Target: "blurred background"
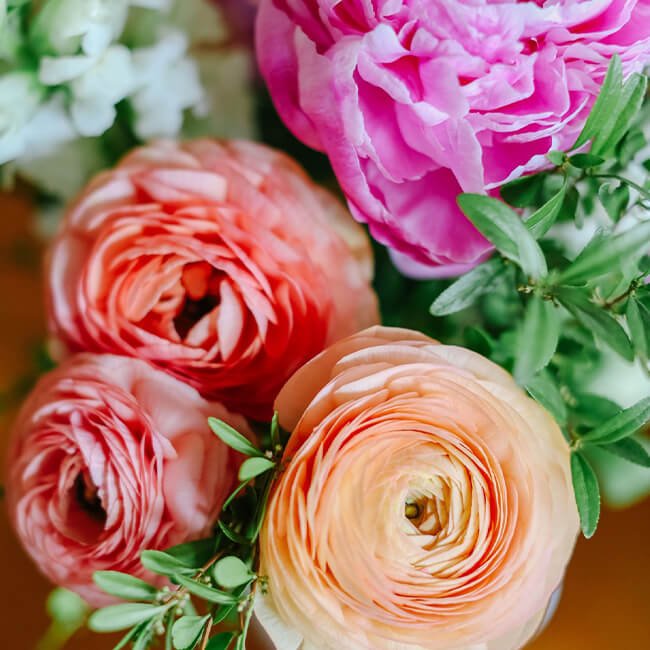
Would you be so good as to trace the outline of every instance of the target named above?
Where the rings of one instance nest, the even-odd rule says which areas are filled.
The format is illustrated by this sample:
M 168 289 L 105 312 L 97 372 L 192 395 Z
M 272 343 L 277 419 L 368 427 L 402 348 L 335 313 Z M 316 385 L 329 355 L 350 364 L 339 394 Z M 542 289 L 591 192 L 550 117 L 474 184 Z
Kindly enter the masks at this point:
M 579 539 L 574 559 L 568 570 L 564 593 L 558 612 L 547 630 L 529 646 L 530 650 L 639 650 L 650 647 L 650 499 L 626 510 L 605 510 L 598 532 L 592 540 Z M 16 405 L 43 363 L 39 353 L 44 339 L 44 310 L 40 274 L 40 267 L 43 251 L 42 243 L 34 233 L 30 216 L 31 206 L 28 200 L 19 196 L 0 193 L 0 457 L 3 481 L 8 432 Z M 52 587 L 39 574 L 14 538 L 3 503 L 0 518 L 0 563 L 4 586 L 0 593 L 0 621 L 3 637 L 2 649 L 33 650 L 49 625 L 44 602 Z M 80 631 L 65 647 L 70 650 L 110 650 L 115 640 Z

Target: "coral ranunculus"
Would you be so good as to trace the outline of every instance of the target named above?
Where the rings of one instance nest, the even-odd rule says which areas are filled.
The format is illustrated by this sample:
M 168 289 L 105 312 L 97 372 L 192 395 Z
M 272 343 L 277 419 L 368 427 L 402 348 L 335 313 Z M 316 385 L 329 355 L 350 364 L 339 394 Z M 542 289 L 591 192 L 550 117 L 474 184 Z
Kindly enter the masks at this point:
M 368 224 L 374 237 L 391 247 L 402 270 L 413 275 L 430 276 L 460 273 L 479 262 L 490 249 L 489 244 L 460 212 L 454 200 L 459 192 L 484 192 L 548 164 L 544 156 L 553 149 L 565 149 L 574 142 L 595 99 L 612 54 L 620 54 L 626 72 L 639 71 L 650 61 L 650 0 L 261 0 L 257 29 L 258 61 L 280 114 L 294 133 L 306 143 L 328 154 L 355 216 Z
M 371 288 L 372 261 L 369 240 L 336 199 L 312 183 L 297 165 L 283 154 L 253 143 L 202 140 L 183 144 L 163 142 L 136 150 L 112 171 L 99 175 L 71 209 L 52 251 L 48 275 L 52 329 L 69 350 L 117 353 L 144 359 L 197 388 L 207 398 L 220 401 L 233 410 L 258 419 L 270 418 L 273 401 L 283 383 L 295 370 L 330 343 L 378 321 L 376 298 Z
M 551 416 L 523 392 L 506 372 L 483 357 L 464 349 L 440 344 L 412 331 L 377 327 L 337 343 L 297 372 L 282 390 L 276 403 L 283 426 L 293 431 L 285 456 L 287 465 L 272 493 L 261 539 L 261 575 L 268 576 L 268 592 L 258 601 L 258 616 L 279 649 L 344 650 L 508 650 L 522 647 L 539 627 L 571 555 L 579 527 L 570 474 L 569 447 Z
M 9 461 L 7 491 L 10 513 L 19 538 L 40 569 L 55 583 L 78 592 L 92 604 L 104 604 L 107 599 L 91 581 L 96 570 L 118 570 L 146 577 L 139 561 L 139 552 L 148 549 L 162 549 L 209 535 L 224 501 L 235 484 L 240 457 L 223 443 L 208 429 L 207 418 L 214 415 L 247 434 L 248 428 L 242 417 L 230 414 L 222 405 L 208 403 L 192 388 L 139 360 L 116 356 L 83 354 L 71 358 L 57 369 L 42 378 L 23 407 L 14 426 Z

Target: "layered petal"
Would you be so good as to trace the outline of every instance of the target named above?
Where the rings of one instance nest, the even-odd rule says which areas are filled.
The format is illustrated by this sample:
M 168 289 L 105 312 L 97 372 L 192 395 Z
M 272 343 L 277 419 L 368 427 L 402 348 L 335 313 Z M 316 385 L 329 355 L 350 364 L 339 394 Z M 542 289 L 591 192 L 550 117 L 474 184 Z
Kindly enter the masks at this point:
M 337 0 L 261 0 L 257 26 L 258 61 L 281 117 L 299 138 L 328 155 L 355 217 L 368 224 L 374 237 L 391 248 L 402 271 L 418 277 L 454 275 L 480 262 L 491 247 L 459 211 L 454 198 L 461 192 L 488 192 L 506 182 L 545 167 L 547 152 L 569 148 L 577 137 L 594 102 L 613 54 L 620 55 L 626 75 L 643 69 L 650 60 L 650 2 L 646 0 Z
M 578 520 L 571 483 L 568 446 L 551 416 L 524 394 L 505 371 L 469 350 L 439 344 L 416 332 L 376 327 L 335 344 L 296 373 L 281 391 L 276 404 L 282 425 L 293 432 L 285 452 L 286 465 L 271 497 L 261 539 L 261 570 L 269 582 L 258 613 L 278 647 L 285 649 L 291 635 L 310 649 L 389 650 L 512 650 L 522 647 L 540 625 L 569 560 L 578 531 Z

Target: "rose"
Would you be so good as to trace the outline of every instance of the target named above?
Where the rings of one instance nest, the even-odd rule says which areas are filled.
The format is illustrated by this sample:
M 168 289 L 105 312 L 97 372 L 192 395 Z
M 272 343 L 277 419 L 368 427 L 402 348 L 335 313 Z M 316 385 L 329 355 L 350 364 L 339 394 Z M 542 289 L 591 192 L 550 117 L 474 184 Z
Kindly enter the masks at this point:
M 70 210 L 52 252 L 48 276 L 52 329 L 72 351 L 105 351 L 140 357 L 162 368 L 234 410 L 258 418 L 269 418 L 273 400 L 285 380 L 301 365 L 323 349 L 326 344 L 378 321 L 376 299 L 370 287 L 371 255 L 367 238 L 335 199 L 312 184 L 290 159 L 261 145 L 239 142 L 225 144 L 204 140 L 184 144 L 160 143 L 134 151 L 115 170 L 99 176 Z
M 460 273 L 483 259 L 490 246 L 458 209 L 455 199 L 459 192 L 484 192 L 546 165 L 546 153 L 572 146 L 594 101 L 612 55 L 620 53 L 626 73 L 640 70 L 650 59 L 650 2 L 646 0 L 547 1 L 481 0 L 399 0 L 393 1 L 261 0 L 257 28 L 257 48 L 260 67 L 284 121 L 305 143 L 328 154 L 355 216 L 368 224 L 374 237 L 391 247 L 401 268 L 412 275 L 430 276 Z
M 578 518 L 571 484 L 568 446 L 552 417 L 520 389 L 505 371 L 477 354 L 458 347 L 441 345 L 414 331 L 375 327 L 338 343 L 299 370 L 284 387 L 276 401 L 282 425 L 293 432 L 285 452 L 286 465 L 272 493 L 262 531 L 260 575 L 268 576 L 268 593 L 259 600 L 258 615 L 279 649 L 298 648 L 301 637 L 309 649 L 384 650 L 506 650 L 522 647 L 542 622 L 549 600 L 560 583 L 578 532 Z
M 235 484 L 239 456 L 216 438 L 207 425 L 208 416 L 219 417 L 246 434 L 248 430 L 243 418 L 228 413 L 221 405 L 206 402 L 194 389 L 141 361 L 117 356 L 82 354 L 74 357 L 41 379 L 22 409 L 13 428 L 8 470 L 7 496 L 11 517 L 22 544 L 44 574 L 57 584 L 76 591 L 96 606 L 107 600 L 93 584 L 92 575 L 95 570 L 117 570 L 148 578 L 139 563 L 140 550 L 161 549 L 208 535 L 224 501 Z

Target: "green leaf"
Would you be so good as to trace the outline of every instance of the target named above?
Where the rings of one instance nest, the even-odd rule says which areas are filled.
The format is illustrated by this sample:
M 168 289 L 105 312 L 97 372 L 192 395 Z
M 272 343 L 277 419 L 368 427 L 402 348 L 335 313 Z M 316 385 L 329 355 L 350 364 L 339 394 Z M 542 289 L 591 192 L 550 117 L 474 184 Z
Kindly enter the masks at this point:
M 580 452 L 571 452 L 571 470 L 576 502 L 578 508 L 583 535 L 588 539 L 592 537 L 597 527 L 600 516 L 600 492 L 596 475 L 586 458 Z
M 208 423 L 213 432 L 227 445 L 233 449 L 247 456 L 263 456 L 263 453 L 258 449 L 244 436 L 226 423 L 215 418 L 209 418 Z
M 438 296 L 432 305 L 430 310 L 432 315 L 439 317 L 449 315 L 465 309 L 475 303 L 481 295 L 492 290 L 494 281 L 506 270 L 502 258 L 495 257 L 478 266 L 460 278 Z
M 240 484 L 229 496 L 224 503 L 223 508 L 222 506 L 222 511 L 227 509 L 239 495 L 242 491 L 246 489 L 250 482 L 247 481 Z
M 165 550 L 166 554 L 173 557 L 187 567 L 191 567 L 197 570 L 208 562 L 215 554 L 215 538 L 208 538 L 175 546 Z
M 265 473 L 274 467 L 275 467 L 275 462 L 265 457 L 248 458 L 240 467 L 238 475 L 239 480 L 243 482 L 248 481 L 260 475 Z
M 561 151 L 552 151 L 547 154 L 548 160 L 554 165 L 559 167 L 564 164 L 567 159 L 567 155 Z
M 644 360 L 648 360 L 650 352 L 650 313 L 643 304 L 638 302 L 632 297 L 628 302 L 626 313 L 626 318 L 632 341 L 636 352 Z
M 580 420 L 580 424 L 593 428 L 612 418 L 622 410 L 621 406 L 613 401 L 599 395 L 584 393 L 579 393 L 574 396 L 577 401 L 573 409 L 574 413 Z
M 568 415 L 566 405 L 559 388 L 549 372 L 545 370 L 539 373 L 526 384 L 526 389 L 530 395 L 546 409 L 553 417 L 560 426 L 566 424 Z
M 139 637 L 147 628 L 149 624 L 149 621 L 145 621 L 145 622 L 139 625 L 134 627 L 120 640 L 116 646 L 114 646 L 113 650 L 120 650 L 125 647 L 137 637 Z
M 643 445 L 635 439 L 630 437 L 608 445 L 603 445 L 601 448 L 630 462 L 650 469 L 650 455 Z
M 147 550 L 142 552 L 140 557 L 142 565 L 147 569 L 157 574 L 169 577 L 173 577 L 179 574 L 188 575 L 193 575 L 196 571 L 194 567 L 188 567 L 180 560 L 162 551 Z
M 153 618 L 165 612 L 170 607 L 166 605 L 156 606 L 151 604 L 130 603 L 110 606 L 96 611 L 90 617 L 88 623 L 88 627 L 95 632 L 111 632 L 123 630 Z
M 567 289 L 560 289 L 557 296 L 560 301 L 578 321 L 595 334 L 602 343 L 606 344 L 626 360 L 631 361 L 635 358 L 631 343 L 625 331 L 615 318 L 602 308 L 591 302 L 587 294 L 579 290 Z
M 217 524 L 219 528 L 228 539 L 233 542 L 237 544 L 244 545 L 250 545 L 251 541 L 250 539 L 234 530 L 227 524 L 221 520 L 218 520 Z
M 237 598 L 230 594 L 213 588 L 207 585 L 185 577 L 181 574 L 174 577 L 178 584 L 186 588 L 189 592 L 202 599 L 212 603 L 230 605 L 238 602 Z
M 620 412 L 614 417 L 580 438 L 585 442 L 592 444 L 610 444 L 631 436 L 644 426 L 650 422 L 650 396 L 640 401 L 635 405 Z
M 622 182 L 619 186 L 612 189 L 609 184 L 604 184 L 600 186 L 598 193 L 599 198 L 604 208 L 609 216 L 614 222 L 618 222 L 626 211 L 630 198 L 630 193 L 629 186 Z
M 526 219 L 525 224 L 535 239 L 539 240 L 545 235 L 556 222 L 565 199 L 567 188 L 567 180 L 565 176 L 563 185 L 557 193 L 548 201 Z
M 457 199 L 459 206 L 463 212 L 486 238 L 490 240 L 503 255 L 518 264 L 527 275 L 534 279 L 543 278 L 548 272 L 546 260 L 539 246 L 533 236 L 522 222 L 518 214 L 501 201 L 490 197 L 476 194 L 460 194 Z
M 206 650 L 227 650 L 234 639 L 235 638 L 235 634 L 231 632 L 225 632 L 215 636 L 211 638 L 207 645 Z
M 605 237 L 600 236 L 594 244 L 588 246 L 560 276 L 559 281 L 565 284 L 579 284 L 616 271 L 620 268 L 621 260 L 640 257 L 650 248 L 650 221 L 645 221 L 616 236 Z
M 611 124 L 610 129 L 604 128 L 594 136 L 591 150 L 592 154 L 606 154 L 612 151 L 629 130 L 632 124 L 640 110 L 644 100 L 647 88 L 647 77 L 641 74 L 633 73 L 624 84 L 618 99 L 616 108 L 607 124 Z
M 517 355 L 515 364 L 514 375 L 520 385 L 526 385 L 535 374 L 547 366 L 556 351 L 560 334 L 560 315 L 559 311 L 552 302 L 544 300 L 535 294 L 529 301 L 526 310 L 522 327 L 519 333 Z
M 248 566 L 239 558 L 235 556 L 227 556 L 218 561 L 214 566 L 212 570 L 212 574 L 215 581 L 222 587 L 226 589 L 233 589 L 249 583 L 255 578 L 255 574 L 251 572 Z
M 236 613 L 237 604 L 232 604 L 230 605 L 223 605 L 219 607 L 213 616 L 213 621 L 215 625 L 219 624 L 228 618 L 231 614 Z
M 152 640 L 153 635 L 151 625 L 146 625 L 142 628 L 141 628 L 136 636 L 132 646 L 132 650 L 148 650 Z
M 598 166 L 605 162 L 605 159 L 600 156 L 595 155 L 591 153 L 580 153 L 569 157 L 569 163 L 573 166 L 580 169 L 587 169 Z
M 96 585 L 106 593 L 125 600 L 152 600 L 156 595 L 158 590 L 153 586 L 131 575 L 114 571 L 96 571 L 93 576 L 93 580 Z
M 184 616 L 178 619 L 173 625 L 172 632 L 173 647 L 177 650 L 192 650 L 197 644 L 210 617 L 211 616 L 207 615 L 202 617 L 196 616 Z
M 277 447 L 281 445 L 281 441 L 279 419 L 279 412 L 275 411 L 271 422 L 270 431 L 270 435 L 271 441 L 273 448 L 274 454 Z
M 579 148 L 589 140 L 593 138 L 605 128 L 608 121 L 611 121 L 613 109 L 615 109 L 622 91 L 623 77 L 623 71 L 621 61 L 619 55 L 614 55 L 611 60 L 609 65 L 607 74 L 596 101 L 589 115 L 584 127 L 577 140 L 571 149 L 574 150 Z
M 533 174 L 518 178 L 501 186 L 500 191 L 501 197 L 510 205 L 517 208 L 523 208 L 535 205 L 540 194 L 544 180 L 543 174 Z

